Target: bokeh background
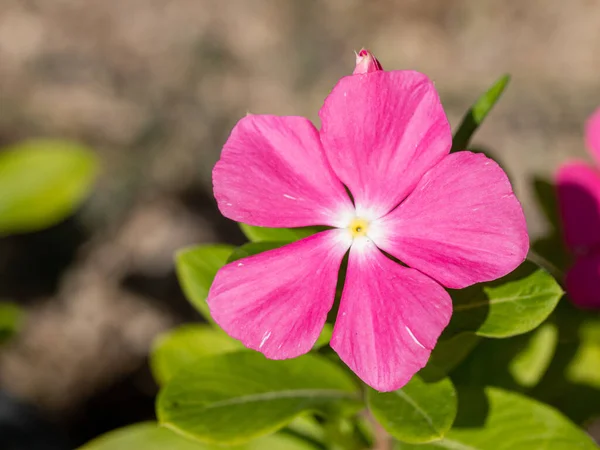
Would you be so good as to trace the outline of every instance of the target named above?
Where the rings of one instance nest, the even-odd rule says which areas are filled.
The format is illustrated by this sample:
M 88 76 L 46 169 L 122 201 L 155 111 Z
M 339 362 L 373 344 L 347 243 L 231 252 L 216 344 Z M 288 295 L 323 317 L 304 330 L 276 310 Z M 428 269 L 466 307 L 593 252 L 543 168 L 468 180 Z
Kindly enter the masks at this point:
M 87 144 L 98 154 L 104 168 L 92 196 L 75 216 L 43 232 L 0 238 L 0 298 L 15 300 L 26 308 L 27 318 L 21 333 L 0 351 L 0 439 L 28 439 L 26 449 L 70 449 L 107 430 L 151 417 L 156 389 L 146 363 L 153 337 L 177 324 L 199 319 L 179 290 L 173 267 L 173 253 L 181 247 L 204 242 L 242 243 L 243 238 L 235 225 L 220 217 L 211 196 L 210 172 L 230 129 L 246 112 L 306 116 L 316 121 L 321 102 L 337 80 L 353 70 L 355 49 L 370 48 L 387 69 L 414 69 L 427 73 L 435 82 L 454 127 L 471 103 L 504 72 L 513 75 L 508 91 L 475 137 L 474 146 L 487 150 L 505 166 L 524 205 L 532 236 L 542 236 L 548 228 L 536 203 L 532 183 L 534 178 L 550 179 L 559 162 L 575 157 L 586 158 L 582 133 L 584 120 L 600 103 L 600 0 L 427 0 L 50 0 L 0 0 L 0 147 L 31 137 L 67 138 Z

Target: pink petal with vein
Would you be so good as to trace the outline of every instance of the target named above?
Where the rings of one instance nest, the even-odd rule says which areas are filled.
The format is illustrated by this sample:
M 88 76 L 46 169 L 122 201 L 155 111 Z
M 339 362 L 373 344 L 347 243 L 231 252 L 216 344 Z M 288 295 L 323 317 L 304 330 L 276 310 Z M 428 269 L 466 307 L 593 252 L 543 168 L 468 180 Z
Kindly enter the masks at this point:
M 589 149 L 599 165 L 600 165 L 600 109 L 599 107 L 588 120 L 586 124 L 585 130 L 585 134 L 586 144 Z
M 452 312 L 452 303 L 449 295 L 440 285 L 416 270 L 404 267 L 387 258 L 371 241 L 361 246 L 356 244 L 351 248 L 345 285 L 331 343 L 332 347 L 346 364 L 367 384 L 380 391 L 390 391 L 398 389 L 408 382 L 417 371 L 424 367 L 439 336 L 448 323 Z
M 249 115 L 238 122 L 224 146 L 221 156 L 213 171 L 214 192 L 220 210 L 227 218 L 253 225 L 268 227 L 298 227 L 312 225 L 344 225 L 339 218 L 352 213 L 353 206 L 342 184 L 330 168 L 321 145 L 318 131 L 309 120 L 301 117 L 282 117 L 263 115 Z
M 373 238 L 378 246 L 410 266 L 430 276 L 445 286 L 452 288 L 462 288 L 478 282 L 493 280 L 509 273 L 522 263 L 528 251 L 529 242 L 525 219 L 521 206 L 514 194 L 507 176 L 497 163 L 481 154 L 459 152 L 447 156 L 424 176 L 409 197 L 393 212 L 373 224 Z
M 296 357 L 309 351 L 316 341 L 324 325 L 327 315 L 333 304 L 338 274 L 342 259 L 350 245 L 349 235 L 343 230 L 329 230 L 311 236 L 283 247 L 233 262 L 219 270 L 211 288 L 207 299 L 212 317 L 228 334 L 250 348 L 261 352 L 267 357 L 273 359 L 283 359 Z
M 591 248 L 600 244 L 600 171 L 594 170 L 585 163 L 567 163 L 560 167 L 556 178 L 560 211 L 561 215 L 565 240 L 568 247 L 576 254 L 580 255 L 589 252 Z
M 355 200 L 358 215 L 370 219 L 381 217 L 398 205 L 412 190 L 424 173 L 442 159 L 450 150 L 452 137 L 449 125 L 433 83 L 423 74 L 411 71 L 376 71 L 363 76 L 350 76 L 341 79 L 327 98 L 319 114 L 322 121 L 321 138 L 329 161 L 334 171 L 351 192 Z
M 600 254 L 596 254 L 591 256 L 579 258 L 574 265 L 568 272 L 566 278 L 566 286 L 568 294 L 574 304 L 582 308 L 589 309 L 600 309 Z

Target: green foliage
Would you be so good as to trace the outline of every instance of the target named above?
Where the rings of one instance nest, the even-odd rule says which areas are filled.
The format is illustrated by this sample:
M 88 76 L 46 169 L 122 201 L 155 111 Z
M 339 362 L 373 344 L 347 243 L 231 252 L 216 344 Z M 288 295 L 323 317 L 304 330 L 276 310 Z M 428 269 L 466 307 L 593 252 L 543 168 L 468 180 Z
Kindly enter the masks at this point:
M 171 379 L 176 373 L 189 364 L 204 356 L 223 353 L 243 349 L 242 343 L 231 338 L 221 331 L 208 325 L 190 325 L 182 326 L 160 336 L 155 341 L 150 362 L 154 377 L 161 386 Z
M 229 257 L 226 263 L 230 263 L 246 257 L 253 256 L 277 248 L 281 247 L 287 244 L 287 242 L 281 241 L 262 241 L 260 242 L 253 242 L 247 243 L 239 247 L 235 248 Z
M 513 390 L 524 391 L 538 384 L 548 369 L 557 347 L 558 336 L 556 327 L 551 323 L 545 323 L 534 331 L 507 339 L 498 340 L 494 339 L 483 339 L 471 354 L 452 374 L 453 379 L 459 384 L 484 386 L 493 385 Z
M 85 147 L 72 142 L 53 140 L 29 140 L 10 147 L 0 153 L 0 234 L 6 234 L 35 231 L 53 225 L 62 220 L 72 212 L 88 194 L 97 174 L 98 162 L 93 153 Z
M 233 246 L 221 244 L 215 244 L 213 245 L 204 245 L 181 250 L 177 253 L 175 258 L 177 275 L 183 290 L 187 298 L 206 320 L 212 322 L 212 320 L 206 300 L 211 285 L 218 270 L 227 263 L 228 258 L 234 250 Z
M 246 237 L 252 242 L 275 241 L 290 243 L 304 238 L 321 231 L 325 227 L 313 227 L 291 228 L 269 228 L 253 226 L 241 223 L 238 224 Z
M 133 425 L 110 432 L 92 441 L 80 448 L 80 450 L 223 450 L 221 446 L 205 444 L 190 440 L 152 422 L 147 422 Z M 226 447 L 232 450 L 312 450 L 319 449 L 315 445 L 291 435 L 281 434 L 274 434 L 250 442 L 240 446 Z
M 457 414 L 457 401 L 456 392 L 450 379 L 446 378 L 433 382 L 427 382 L 417 374 L 402 389 L 387 393 L 382 393 L 369 389 L 368 396 L 368 402 L 371 412 L 378 421 L 393 437 L 404 442 L 417 443 L 428 442 L 441 439 L 448 432 Z
M 291 360 L 275 361 L 266 359 L 260 353 L 244 351 L 219 355 L 203 358 L 185 367 L 161 390 L 157 403 L 157 414 L 161 424 L 203 442 L 227 444 L 239 444 L 280 429 L 289 423 L 298 415 L 305 412 L 315 412 L 325 415 L 335 415 L 355 412 L 362 406 L 355 383 L 343 370 L 333 363 L 315 355 L 307 355 Z
M 18 306 L 12 303 L 0 302 L 0 344 L 11 337 L 19 330 L 23 317 L 23 312 Z
M 510 77 L 507 73 L 497 80 L 491 88 L 480 97 L 477 100 L 465 115 L 458 129 L 454 135 L 451 152 L 466 150 L 472 137 L 472 136 L 498 101 L 510 81 Z
M 324 327 L 320 334 L 318 339 L 313 347 L 313 349 L 318 349 L 327 345 L 328 345 L 331 339 L 333 332 L 333 325 L 329 324 L 330 323 L 325 323 Z
M 589 436 L 553 408 L 521 395 L 492 387 L 482 388 L 458 388 L 459 410 L 454 426 L 441 440 L 421 445 L 397 443 L 396 450 L 438 449 L 465 450 L 527 450 L 536 449 L 559 450 L 593 450 L 598 448 Z
M 479 336 L 495 338 L 505 338 L 528 332 L 540 325 L 552 312 L 563 294 L 563 290 L 553 277 L 543 270 L 526 261 L 520 267 L 510 274 L 496 281 L 472 286 L 462 290 L 452 292 L 454 310 L 451 322 L 445 334 L 449 337 L 459 332 L 470 331 Z
M 549 367 L 552 359 L 555 353 L 558 341 L 558 331 L 554 325 L 550 323 L 545 323 L 539 327 L 527 336 L 528 339 L 525 343 L 515 354 L 508 364 L 508 371 L 519 385 L 527 388 L 535 386 L 541 379 Z

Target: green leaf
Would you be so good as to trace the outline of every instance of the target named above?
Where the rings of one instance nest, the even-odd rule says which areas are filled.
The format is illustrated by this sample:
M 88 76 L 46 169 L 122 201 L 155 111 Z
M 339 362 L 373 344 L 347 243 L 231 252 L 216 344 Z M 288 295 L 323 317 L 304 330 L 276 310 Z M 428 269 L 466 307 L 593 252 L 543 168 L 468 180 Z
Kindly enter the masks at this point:
M 558 329 L 553 323 L 547 322 L 531 332 L 506 339 L 482 339 L 478 346 L 458 368 L 452 372 L 452 379 L 458 384 L 486 386 L 484 385 L 492 385 L 516 391 L 526 391 L 537 385 L 547 372 L 557 347 L 558 339 Z
M 253 242 L 247 243 L 239 247 L 235 248 L 229 257 L 226 263 L 230 263 L 238 260 L 244 258 L 258 254 L 281 247 L 287 244 L 287 242 L 278 241 L 274 242 L 268 241 L 263 241 L 261 242 Z
M 0 343 L 10 338 L 17 332 L 21 325 L 23 317 L 23 312 L 18 306 L 12 303 L 0 302 Z
M 535 386 L 541 379 L 547 370 L 555 353 L 558 341 L 558 331 L 555 325 L 551 323 L 544 323 L 530 334 L 528 342 L 519 350 L 509 364 L 508 368 L 509 372 L 517 383 L 522 386 L 529 388 Z
M 543 270 L 526 261 L 514 272 L 496 281 L 472 286 L 462 290 L 450 292 L 453 298 L 454 310 L 451 322 L 446 333 L 450 335 L 465 331 L 471 331 L 479 336 L 495 338 L 505 338 L 525 333 L 539 326 L 552 312 L 563 294 L 563 290 L 553 277 Z
M 239 223 L 240 228 L 246 237 L 252 242 L 275 241 L 279 241 L 289 243 L 305 238 L 326 228 L 317 226 L 297 228 L 269 228 L 253 226 L 242 223 Z
M 203 358 L 183 369 L 161 390 L 157 402 L 157 413 L 160 423 L 187 436 L 203 442 L 226 444 L 239 444 L 282 428 L 303 412 L 316 412 L 323 415 L 349 413 L 355 413 L 362 405 L 355 384 L 348 374 L 335 364 L 319 356 L 310 354 L 294 359 L 278 361 L 268 360 L 258 352 L 237 352 Z
M 460 407 L 454 426 L 440 441 L 420 445 L 397 443 L 396 450 L 437 449 L 466 450 L 529 450 L 536 449 L 559 450 L 594 450 L 598 448 L 587 434 L 553 408 L 522 395 L 491 387 L 482 390 L 463 388 L 458 389 Z
M 417 443 L 428 442 L 441 439 L 451 427 L 457 413 L 457 401 L 456 392 L 450 378 L 445 378 L 435 382 L 426 382 L 419 375 L 415 375 L 402 389 L 382 394 L 369 388 L 368 395 L 368 402 L 371 412 L 384 429 L 394 437 L 404 442 Z
M 181 250 L 177 253 L 175 258 L 176 264 L 176 270 L 179 281 L 187 298 L 192 304 L 202 315 L 208 321 L 213 322 L 206 300 L 211 285 L 218 270 L 227 263 L 227 259 L 235 248 L 233 246 L 218 244 L 213 245 L 204 245 Z
M 155 423 L 149 422 L 136 424 L 109 432 L 85 444 L 80 450 L 162 450 L 166 449 L 173 450 L 206 450 L 211 448 L 187 439 L 165 428 L 160 427 Z
M 579 345 L 577 351 L 569 363 L 566 368 L 566 377 L 569 381 L 594 387 L 600 390 L 600 320 L 597 318 L 590 318 L 579 327 Z
M 454 135 L 451 152 L 461 151 L 467 149 L 472 136 L 488 114 L 497 102 L 507 86 L 511 77 L 507 74 L 497 80 L 492 87 L 477 100 L 464 117 L 458 129 Z
M 85 147 L 75 143 L 55 140 L 29 140 L 13 146 L 0 153 L 0 234 L 35 231 L 56 224 L 72 213 L 88 194 L 96 177 L 98 163 L 94 154 Z
M 222 446 L 203 444 L 196 441 L 190 440 L 152 422 L 146 422 L 133 425 L 110 432 L 97 438 L 83 446 L 79 450 L 223 450 Z M 319 447 L 290 435 L 280 434 L 274 434 L 256 440 L 241 446 L 227 447 L 232 450 L 314 450 Z
M 313 347 L 313 349 L 318 349 L 327 345 L 328 345 L 331 339 L 333 332 L 333 325 L 328 323 L 325 323 L 324 327 L 320 334 L 318 339 Z
M 231 338 L 221 331 L 208 325 L 183 325 L 167 333 L 160 335 L 154 342 L 150 363 L 154 377 L 160 385 L 164 385 L 178 372 L 184 367 L 202 357 L 217 354 L 239 350 L 243 348 L 240 342 Z

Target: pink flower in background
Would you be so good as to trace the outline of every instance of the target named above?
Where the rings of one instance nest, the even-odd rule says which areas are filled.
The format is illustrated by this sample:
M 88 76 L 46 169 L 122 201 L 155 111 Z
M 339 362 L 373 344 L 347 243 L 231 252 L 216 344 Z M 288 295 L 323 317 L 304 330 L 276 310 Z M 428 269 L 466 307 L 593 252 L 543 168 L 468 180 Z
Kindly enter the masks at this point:
M 596 168 L 582 162 L 567 163 L 561 166 L 557 175 L 557 185 L 560 210 L 563 223 L 564 238 L 568 248 L 575 255 L 575 262 L 568 272 L 566 278 L 567 291 L 573 303 L 582 308 L 600 308 L 600 109 L 598 109 L 587 122 L 585 131 L 587 147 L 596 161 Z
M 452 300 L 443 287 L 462 288 L 475 283 L 495 279 L 509 273 L 523 261 L 528 250 L 528 237 L 522 209 L 503 170 L 493 161 L 480 154 L 465 152 L 449 154 L 453 136 L 434 85 L 425 75 L 412 71 L 385 71 L 367 50 L 357 55 L 357 73 L 339 80 L 319 112 L 322 124 L 320 131 L 306 118 L 250 115 L 240 120 L 234 128 L 213 171 L 214 193 L 222 214 L 234 220 L 262 227 L 297 227 L 320 225 L 332 227 L 303 240 L 228 264 L 218 272 L 207 299 L 213 318 L 228 334 L 271 359 L 293 358 L 309 351 L 317 339 L 334 301 L 339 269 L 344 255 L 349 251 L 347 274 L 330 346 L 364 382 L 383 392 L 401 388 L 426 362 L 452 312 Z M 389 254 L 407 265 L 396 263 Z

